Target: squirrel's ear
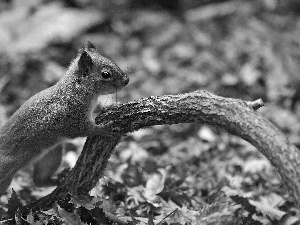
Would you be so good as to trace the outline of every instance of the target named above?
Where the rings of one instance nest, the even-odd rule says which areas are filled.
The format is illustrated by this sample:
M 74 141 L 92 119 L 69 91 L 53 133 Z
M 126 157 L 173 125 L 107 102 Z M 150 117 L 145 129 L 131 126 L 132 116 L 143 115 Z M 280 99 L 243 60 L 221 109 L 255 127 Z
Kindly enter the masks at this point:
M 96 49 L 95 45 L 90 41 L 88 40 L 86 44 L 85 48 L 90 51 L 95 51 Z
M 80 55 L 80 57 L 78 63 L 78 69 L 80 73 L 80 75 L 84 77 L 88 74 L 92 67 L 93 63 L 91 56 L 85 51 L 87 50 L 83 50 Z

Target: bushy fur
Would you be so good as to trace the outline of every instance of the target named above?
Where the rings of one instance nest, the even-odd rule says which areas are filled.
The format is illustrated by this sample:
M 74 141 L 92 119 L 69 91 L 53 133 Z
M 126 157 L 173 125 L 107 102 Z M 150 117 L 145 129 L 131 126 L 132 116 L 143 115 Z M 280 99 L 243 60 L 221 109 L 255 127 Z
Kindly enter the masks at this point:
M 96 50 L 93 44 L 88 42 L 85 48 L 81 50 L 75 59 L 71 64 L 65 76 L 56 84 L 38 93 L 25 102 L 10 118 L 0 130 L 0 194 L 5 192 L 10 183 L 15 172 L 30 162 L 35 161 L 34 181 L 39 185 L 46 184 L 56 170 L 60 163 L 62 153 L 58 146 L 61 142 L 67 138 L 71 138 L 95 135 L 106 132 L 105 127 L 96 125 L 91 116 L 93 110 L 94 110 L 98 96 L 112 93 L 128 84 L 129 79 L 123 71 L 110 60 L 100 55 Z M 112 77 L 102 76 L 103 72 Z

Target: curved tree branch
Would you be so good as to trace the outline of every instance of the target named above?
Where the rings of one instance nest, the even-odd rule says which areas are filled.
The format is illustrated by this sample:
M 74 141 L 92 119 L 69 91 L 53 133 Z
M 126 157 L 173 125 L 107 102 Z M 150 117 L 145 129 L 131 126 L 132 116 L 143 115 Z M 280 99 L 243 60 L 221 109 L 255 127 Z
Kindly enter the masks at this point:
M 206 91 L 197 91 L 190 93 L 157 97 L 151 97 L 115 106 L 97 117 L 96 122 L 107 125 L 117 132 L 114 136 L 108 137 L 101 137 L 99 136 L 88 139 L 74 169 L 69 174 L 63 183 L 50 195 L 42 199 L 34 206 L 49 204 L 55 201 L 65 193 L 69 192 L 75 195 L 86 193 L 91 190 L 102 176 L 111 154 L 123 135 L 145 127 L 156 125 L 168 124 L 189 123 L 193 122 L 210 124 L 214 126 L 218 126 L 231 133 L 240 137 L 254 145 L 271 163 L 279 173 L 294 199 L 296 204 L 300 204 L 300 159 L 299 150 L 293 145 L 289 141 L 285 135 L 280 131 L 270 122 L 252 108 L 258 108 L 264 104 L 260 101 L 248 102 L 237 99 L 227 98 L 217 96 Z

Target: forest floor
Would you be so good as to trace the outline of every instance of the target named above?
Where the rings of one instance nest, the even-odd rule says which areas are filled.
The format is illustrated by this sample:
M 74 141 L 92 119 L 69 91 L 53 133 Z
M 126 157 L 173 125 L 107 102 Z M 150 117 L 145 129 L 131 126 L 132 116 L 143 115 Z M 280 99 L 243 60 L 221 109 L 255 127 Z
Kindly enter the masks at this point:
M 78 48 L 83 46 L 88 39 L 95 44 L 99 52 L 111 59 L 130 76 L 130 84 L 117 93 L 117 101 L 125 102 L 144 97 L 184 93 L 203 89 L 224 97 L 238 98 L 249 101 L 261 98 L 266 105 L 257 111 L 262 114 L 284 132 L 296 146 L 300 147 L 300 7 L 297 1 L 264 0 L 246 1 L 205 1 L 189 0 L 175 1 L 171 4 L 166 1 L 137 1 L 131 0 L 115 1 L 78 0 L 62 1 L 21 0 L 0 2 L 0 126 L 4 123 L 14 111 L 32 95 L 53 84 L 62 77 L 71 60 L 76 56 Z M 179 124 L 170 126 L 155 126 L 128 134 L 119 145 L 111 158 L 104 177 L 92 191 L 93 207 L 101 207 L 105 211 L 124 219 L 130 218 L 132 224 L 291 224 L 300 223 L 300 211 L 295 206 L 281 179 L 274 168 L 258 150 L 245 141 L 218 128 L 203 124 Z M 30 224 L 41 224 L 46 221 L 51 224 L 80 224 L 97 224 L 97 219 L 88 219 L 84 215 L 90 215 L 90 209 L 83 211 L 83 205 L 73 203 L 77 211 L 70 216 L 65 208 L 59 205 L 54 209 L 38 214 L 32 213 L 23 219 Z M 55 188 L 36 188 L 31 181 L 30 168 L 25 168 L 17 173 L 11 185 L 24 204 L 48 194 Z M 67 143 L 62 169 L 74 165 L 84 143 L 82 138 Z M 0 218 L 6 216 L 7 204 L 11 191 L 1 198 Z M 107 106 L 116 102 L 115 95 L 102 97 L 101 102 Z

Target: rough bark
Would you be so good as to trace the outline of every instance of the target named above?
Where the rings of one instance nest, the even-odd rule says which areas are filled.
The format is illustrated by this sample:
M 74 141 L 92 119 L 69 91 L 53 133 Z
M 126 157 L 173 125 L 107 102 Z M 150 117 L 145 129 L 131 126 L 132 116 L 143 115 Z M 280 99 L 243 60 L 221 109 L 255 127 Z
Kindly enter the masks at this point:
M 280 131 L 270 122 L 253 109 L 261 104 L 257 102 L 246 102 L 238 99 L 226 98 L 214 95 L 206 91 L 198 91 L 190 93 L 157 97 L 151 97 L 119 105 L 112 108 L 97 117 L 96 121 L 110 126 L 113 130 L 118 132 L 113 136 L 109 137 L 101 137 L 99 136 L 88 139 L 74 169 L 69 174 L 63 183 L 50 195 L 40 200 L 35 206 L 49 205 L 68 192 L 77 195 L 90 191 L 102 176 L 111 154 L 123 135 L 130 132 L 154 125 L 186 123 L 205 123 L 220 127 L 229 132 L 240 137 L 254 145 L 271 163 L 276 169 L 282 178 L 295 202 L 299 207 L 300 197 L 300 156 L 299 151 L 294 145 L 290 143 L 286 136 Z

